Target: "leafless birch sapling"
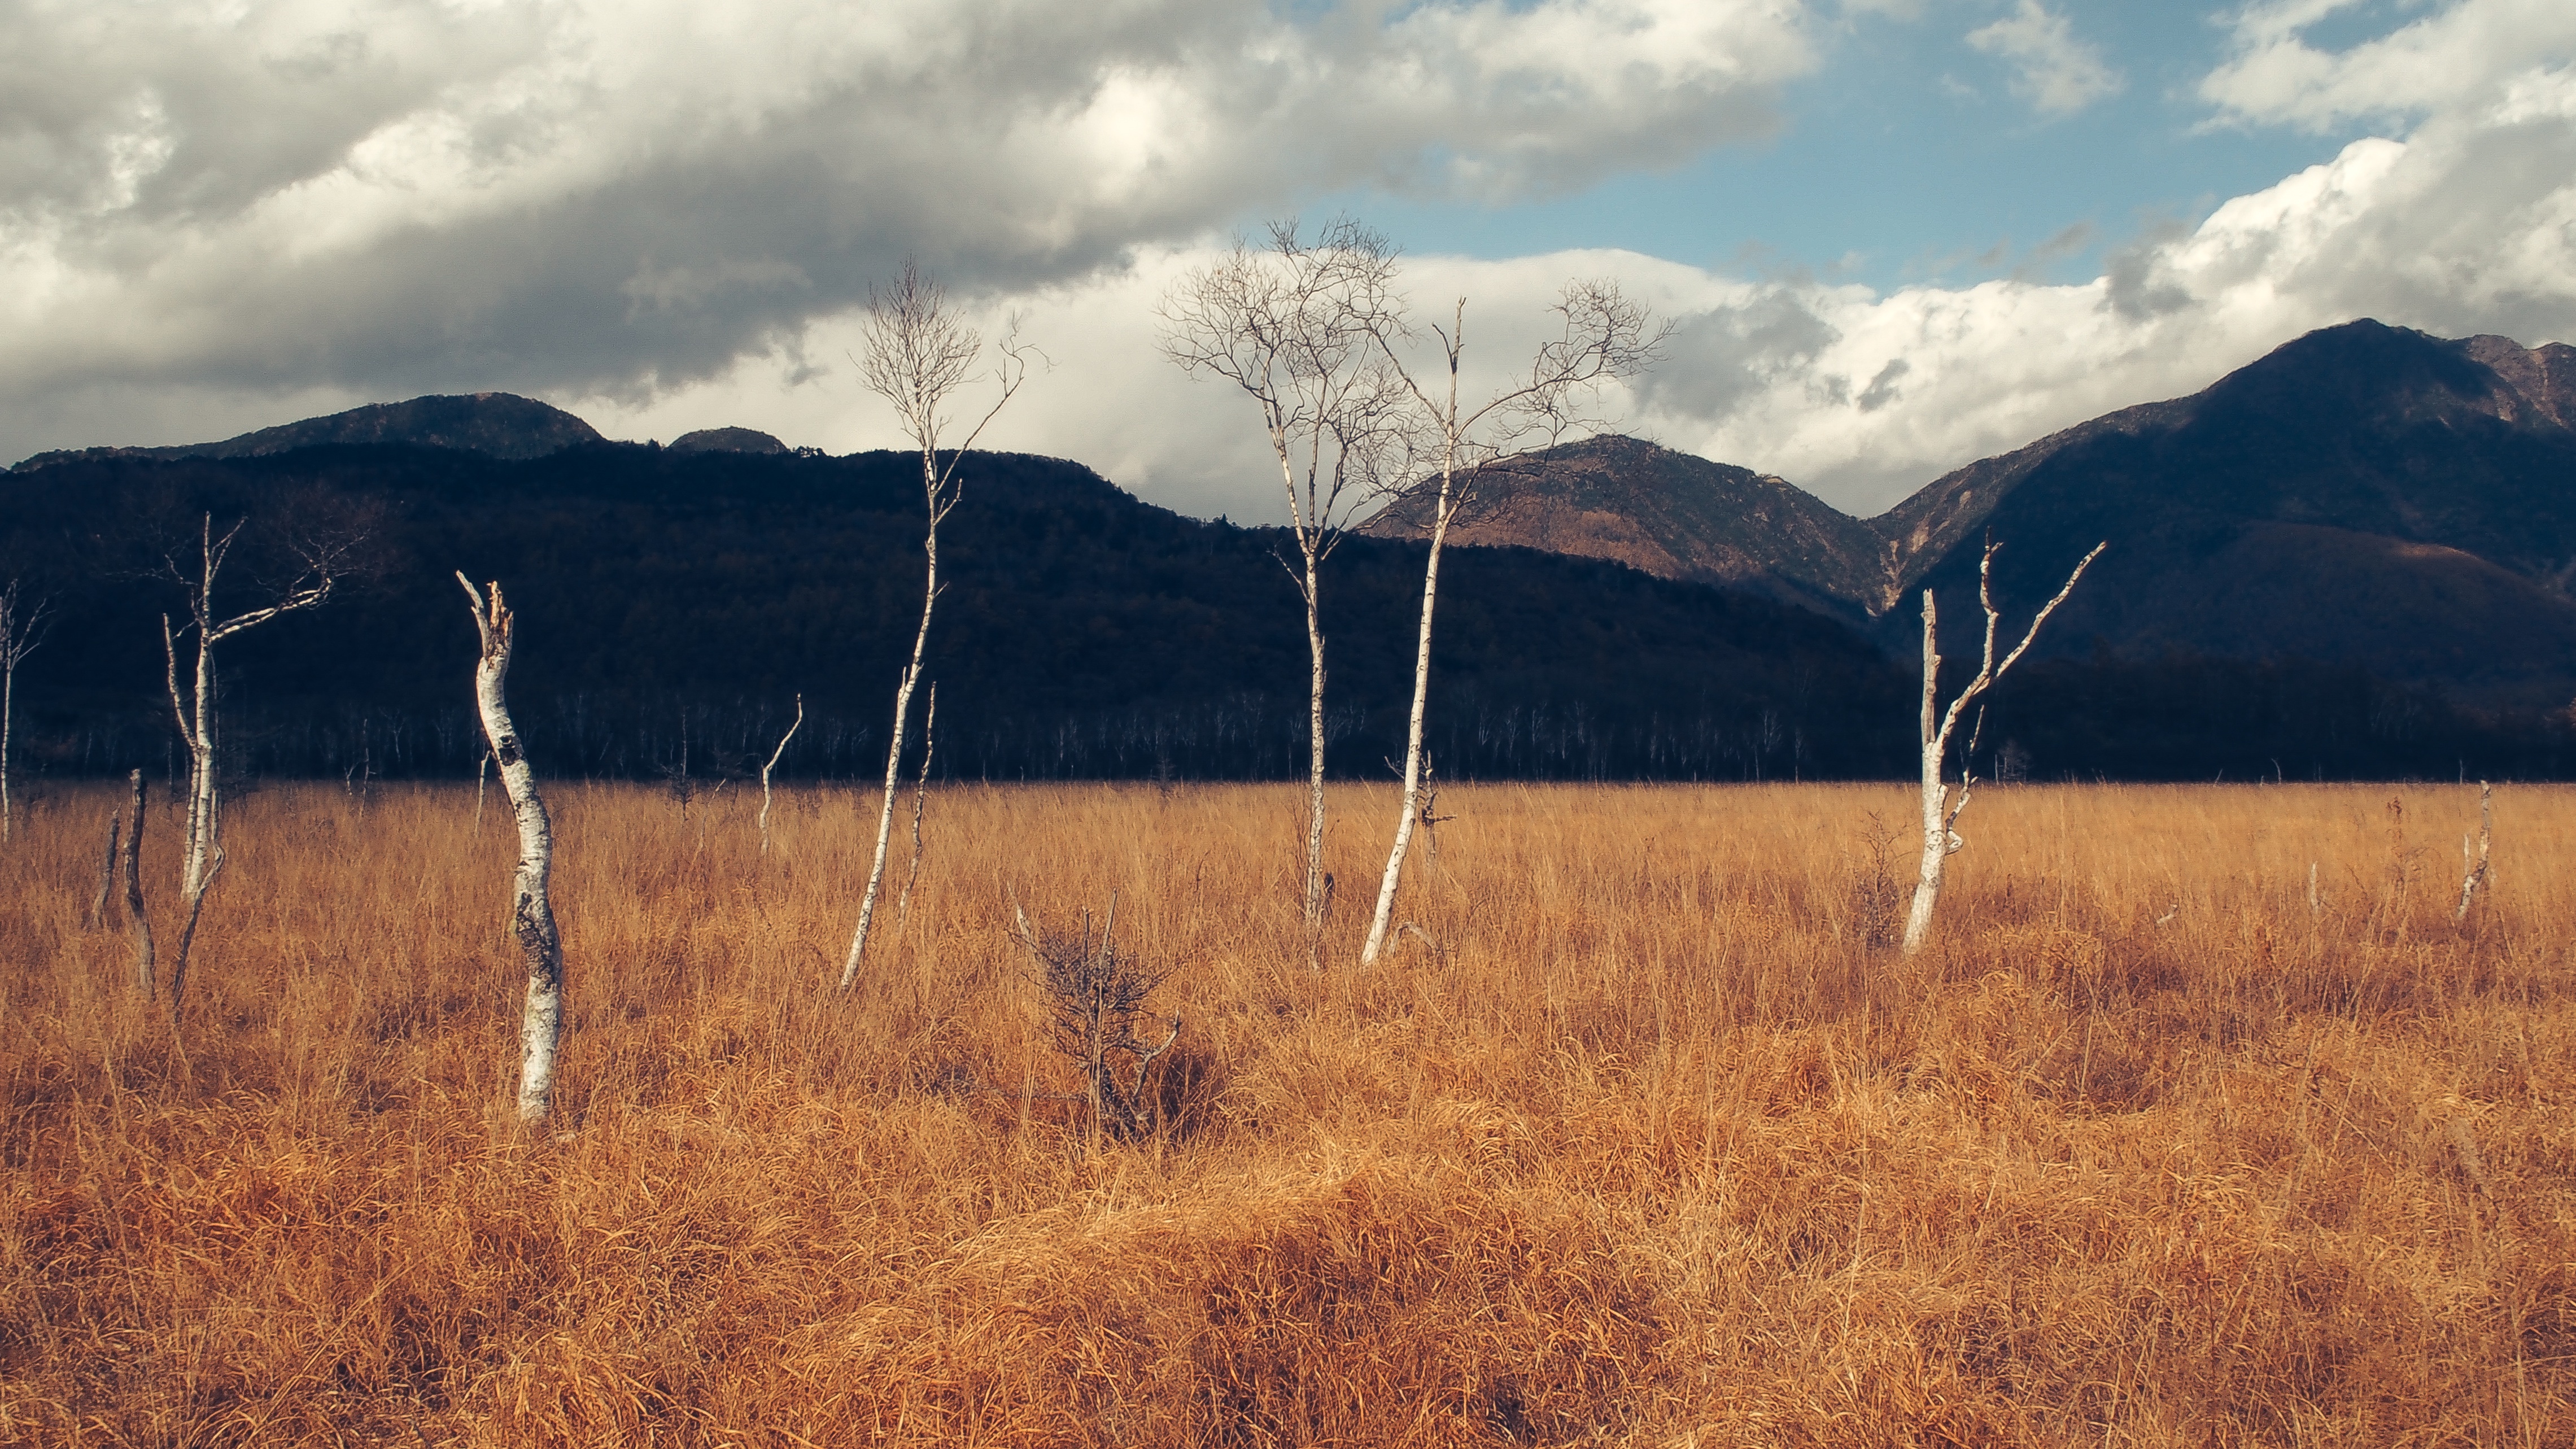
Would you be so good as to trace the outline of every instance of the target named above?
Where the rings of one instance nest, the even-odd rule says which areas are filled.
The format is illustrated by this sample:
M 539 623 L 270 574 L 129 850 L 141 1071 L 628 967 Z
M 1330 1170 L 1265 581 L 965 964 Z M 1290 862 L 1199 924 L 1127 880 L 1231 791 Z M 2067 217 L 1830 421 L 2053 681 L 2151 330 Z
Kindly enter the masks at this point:
M 1405 455 L 1405 387 L 1378 338 L 1402 334 L 1405 324 L 1393 292 L 1394 252 L 1383 238 L 1350 220 L 1333 222 L 1310 244 L 1292 221 L 1273 224 L 1263 247 L 1240 241 L 1225 258 L 1184 277 L 1163 299 L 1160 344 L 1167 358 L 1191 373 L 1206 372 L 1233 383 L 1256 404 L 1281 474 L 1300 563 L 1289 570 L 1303 602 L 1310 653 L 1308 810 L 1303 907 L 1310 965 L 1320 965 L 1325 903 L 1326 640 L 1320 622 L 1320 570 L 1364 502 Z
M 2464 878 L 2461 895 L 2455 914 L 2455 922 L 2464 922 L 2477 892 L 2488 881 L 2492 840 L 2492 787 L 2490 782 L 2481 780 L 2480 825 L 2472 846 L 2471 836 L 2463 835 Z
M 1972 766 L 1964 767 L 1955 800 L 1944 778 L 1946 753 L 1969 706 L 1984 695 L 2024 654 L 2049 616 L 2064 602 L 2088 567 L 2108 545 L 2098 543 L 2074 568 L 2060 590 L 2038 610 L 2020 643 L 1999 661 L 1995 655 L 2000 617 L 1991 594 L 1991 564 L 2001 545 L 1988 540 L 1981 558 L 1979 580 L 1984 623 L 1981 669 L 1944 711 L 1938 709 L 1937 611 L 1934 590 L 1923 591 L 1923 669 L 1919 719 L 1922 856 L 1903 939 L 1903 952 L 1912 956 L 1927 942 L 1948 856 L 1964 846 L 1953 827 L 1966 804 L 1974 781 Z
M 1026 376 L 1025 350 L 1006 340 L 999 350 L 995 401 L 942 462 L 940 437 L 948 420 L 940 410 L 967 382 L 982 349 L 981 337 L 952 311 L 943 290 L 907 259 L 895 284 L 883 291 L 872 290 L 859 361 L 866 385 L 894 406 L 905 434 L 920 451 L 926 510 L 924 603 L 911 654 L 898 679 L 873 860 L 838 989 L 848 992 L 857 976 L 885 873 L 910 705 L 921 679 L 928 634 L 941 586 L 938 575 L 938 528 L 960 499 L 958 469 L 980 434 L 1016 393 Z
M 549 895 L 552 849 L 551 824 L 506 705 L 504 686 L 514 643 L 515 617 L 507 608 L 498 582 L 488 585 L 488 599 L 460 572 L 456 575 L 469 600 L 481 644 L 475 680 L 478 713 L 518 826 L 520 849 L 513 877 L 511 928 L 529 970 L 521 1028 L 522 1062 L 516 1108 L 522 1123 L 533 1125 L 547 1118 L 561 1028 L 564 962 Z
M 163 615 L 167 689 L 181 741 L 188 751 L 188 803 L 181 886 L 185 916 L 170 975 L 170 1009 L 175 1018 L 181 1006 L 192 943 L 207 892 L 224 861 L 219 834 L 215 646 L 238 634 L 290 612 L 317 606 L 326 601 L 343 570 L 347 540 L 322 541 L 299 549 L 302 569 L 287 585 L 273 591 L 271 602 L 229 617 L 219 617 L 215 601 L 218 575 L 244 525 L 238 521 L 219 539 L 212 533 L 210 513 L 201 518 L 200 562 L 193 574 L 173 559 L 167 561 L 168 576 L 186 588 L 190 621 L 176 631 Z M 179 638 L 190 638 L 192 664 L 183 690 Z
M 770 845 L 769 824 L 772 801 L 771 775 L 802 722 L 804 715 L 800 691 L 795 697 L 795 712 L 794 719 L 761 769 L 762 802 L 758 817 L 760 852 L 764 858 L 768 853 Z
M 1473 501 L 1479 471 L 1509 466 L 1510 461 L 1553 446 L 1580 423 L 1575 406 L 1605 383 L 1638 374 L 1657 357 L 1665 332 L 1649 325 L 1646 307 L 1625 298 L 1614 283 L 1595 281 L 1569 284 L 1557 305 L 1562 331 L 1539 348 L 1527 371 L 1478 404 L 1461 404 L 1460 389 L 1466 298 L 1458 299 L 1449 329 L 1432 326 L 1445 374 L 1433 374 L 1428 388 L 1403 365 L 1394 329 L 1372 326 L 1387 365 L 1400 379 L 1417 413 L 1432 473 L 1419 481 L 1433 506 L 1420 612 L 1401 805 L 1361 961 L 1374 965 L 1388 936 L 1394 900 L 1416 823 L 1423 814 L 1423 745 L 1439 567 L 1450 526 Z
M 14 710 L 14 674 L 21 663 L 38 645 L 50 612 L 49 601 L 40 598 L 29 601 L 22 596 L 21 582 L 13 578 L 0 593 L 0 842 L 12 838 L 13 812 L 9 786 L 9 764 L 12 757 Z

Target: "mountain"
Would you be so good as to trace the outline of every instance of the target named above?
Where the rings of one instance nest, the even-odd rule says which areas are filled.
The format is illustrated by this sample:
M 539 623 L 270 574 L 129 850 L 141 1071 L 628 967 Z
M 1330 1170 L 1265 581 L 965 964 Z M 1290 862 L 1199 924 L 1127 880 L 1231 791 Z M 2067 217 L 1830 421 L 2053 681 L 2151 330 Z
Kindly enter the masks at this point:
M 1477 475 L 1478 502 L 1452 526 L 1451 541 L 1470 546 L 1512 545 L 1618 561 L 1656 576 L 1739 587 L 1830 611 L 1860 594 L 1859 583 L 1887 570 L 1887 544 L 1872 528 L 1778 478 L 1672 451 L 1625 436 L 1601 436 L 1554 448 L 1526 467 L 1492 467 Z M 1370 517 L 1358 532 L 1380 538 L 1426 538 L 1432 501 L 1415 493 Z
M 251 432 L 215 443 L 151 447 L 112 447 L 42 452 L 16 465 L 16 470 L 31 470 L 77 460 L 108 458 L 163 459 L 265 456 L 318 446 L 398 443 L 454 449 L 506 460 L 537 458 L 571 446 L 602 441 L 600 435 L 581 418 L 538 401 L 499 391 L 464 395 L 430 395 L 402 402 L 368 405 L 333 414 Z
M 697 430 L 684 434 L 667 446 L 673 451 L 683 453 L 717 451 L 763 454 L 779 454 L 791 451 L 782 441 L 770 434 L 752 429 L 731 426 Z
M 248 519 L 217 605 L 235 613 L 296 572 L 299 537 L 365 535 L 364 567 L 321 608 L 281 617 L 224 645 L 222 677 L 232 767 L 260 774 L 471 775 L 477 751 L 469 684 L 476 643 L 453 572 L 504 583 L 521 625 L 510 695 L 530 755 L 551 773 L 705 779 L 757 769 L 801 693 L 808 717 L 781 768 L 803 778 L 881 779 L 886 705 L 919 616 L 922 567 L 919 456 L 882 451 L 845 457 L 591 443 L 520 461 L 404 444 L 339 444 L 232 458 L 94 455 L 0 476 L 0 570 L 53 597 L 58 624 L 16 679 L 23 757 L 39 772 L 161 771 L 170 735 L 159 620 L 178 595 L 153 577 L 196 546 L 201 517 Z M 928 650 L 938 694 L 938 769 L 957 778 L 1285 778 L 1302 770 L 1307 647 L 1283 532 L 1201 521 L 1146 504 L 1071 461 L 978 451 L 963 462 L 964 501 L 941 529 L 942 595 Z M 1442 777 L 1729 779 L 1880 774 L 1902 766 L 1905 675 L 1853 628 L 1784 603 L 1527 549 L 1478 549 L 1446 570 L 1429 746 Z M 1323 620 L 1332 642 L 1329 753 L 1337 774 L 1382 780 L 1402 748 L 1423 557 L 1420 544 L 1351 538 L 1326 564 Z
M 2190 397 L 2109 416 L 1941 480 L 1878 521 L 1912 544 L 1905 580 L 1965 599 L 1984 536 L 2009 545 L 1997 559 L 1998 590 L 2026 605 L 2044 596 L 2085 548 L 2106 539 L 2112 546 L 2052 626 L 2056 651 L 2102 646 L 2134 658 L 2163 653 L 2319 660 L 2489 703 L 2566 704 L 2576 685 L 2576 428 L 2576 350 L 2560 344 L 2530 350 L 2497 336 L 2452 341 L 2365 320 L 2308 334 Z
M 1912 595 L 1927 583 L 1947 596 L 1944 654 L 1974 650 L 1976 567 L 1986 537 L 2007 545 L 1995 562 L 1998 599 L 2025 612 L 2047 596 L 2095 541 L 2112 545 L 2042 641 L 2045 652 L 2309 660 L 2486 703 L 2565 704 L 2576 683 L 2576 347 L 2525 348 L 2501 336 L 2448 340 L 2363 320 L 2305 335 L 2193 396 L 2127 408 L 1946 474 L 1876 519 L 1849 519 L 1778 479 L 1682 456 L 1635 440 L 1602 438 L 1555 449 L 1520 471 L 1486 480 L 1493 507 L 1458 538 L 1614 558 L 1667 578 L 1724 580 L 1878 619 L 1881 642 L 1900 656 L 1915 647 Z M 1399 504 L 1370 522 L 1379 536 L 1420 537 L 1420 506 Z

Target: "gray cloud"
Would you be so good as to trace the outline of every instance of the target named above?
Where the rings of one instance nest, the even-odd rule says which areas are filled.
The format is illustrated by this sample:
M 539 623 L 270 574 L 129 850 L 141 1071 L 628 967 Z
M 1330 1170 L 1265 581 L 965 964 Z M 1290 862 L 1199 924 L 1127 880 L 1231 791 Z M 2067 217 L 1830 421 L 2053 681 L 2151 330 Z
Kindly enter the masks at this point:
M 341 7 L 281 0 L 223 11 L 12 8 L 0 13 L 0 396 L 22 420 L 121 388 L 398 391 L 469 386 L 635 396 L 718 374 L 743 355 L 788 346 L 811 320 L 849 308 L 907 252 L 970 296 L 1010 293 L 1114 269 L 1141 243 L 1180 239 L 1299 194 L 1373 183 L 1441 196 L 1495 199 L 1563 191 L 1617 168 L 1668 162 L 1773 125 L 1773 87 L 1812 64 L 1799 12 L 1754 0 L 1548 0 L 1534 7 L 1432 2 L 1388 16 L 1363 5 L 1294 25 L 1258 3 L 1149 0 L 1070 8 L 1020 0 L 849 7 L 795 0 L 712 7 L 655 0 L 596 14 L 524 0 L 469 7 L 405 0 Z M 97 438 L 17 437 L 18 448 Z
M 1632 387 L 1640 405 L 1665 414 L 1704 423 L 1721 423 L 1785 376 L 1802 370 L 1837 340 L 1839 333 L 1814 310 L 1804 292 L 1776 286 L 1746 301 L 1692 314 L 1678 320 L 1667 343 L 1664 361 Z
M 1865 413 L 1877 411 L 1899 397 L 1899 381 L 1912 369 L 1904 358 L 1895 358 L 1886 363 L 1856 400 L 1859 410 Z

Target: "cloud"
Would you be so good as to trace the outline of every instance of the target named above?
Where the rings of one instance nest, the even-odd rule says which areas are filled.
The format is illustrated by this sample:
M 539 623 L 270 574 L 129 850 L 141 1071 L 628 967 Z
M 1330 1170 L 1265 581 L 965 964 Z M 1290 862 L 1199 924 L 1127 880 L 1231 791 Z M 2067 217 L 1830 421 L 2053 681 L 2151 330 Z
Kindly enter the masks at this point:
M 2161 223 L 2111 251 L 2099 276 L 2067 285 L 2016 275 L 1965 287 L 1922 285 L 1886 292 L 1810 279 L 1760 281 L 1619 251 L 1576 252 L 1495 262 L 1408 258 L 1405 283 L 1415 301 L 1470 296 L 1471 383 L 1491 386 L 1536 343 L 1556 289 L 1575 276 L 1611 276 L 1676 324 L 1662 365 L 1602 406 L 1614 426 L 1711 458 L 1780 474 L 1853 513 L 1876 513 L 1948 470 L 2130 404 L 2188 394 L 2305 331 L 2366 315 L 2452 337 L 2494 332 L 2531 344 L 2576 338 L 2576 121 L 2576 78 L 2542 69 L 2503 87 L 2494 103 L 2430 120 L 2403 139 L 2362 138 L 2327 161 L 2221 205 L 2196 226 Z M 1198 513 L 1261 520 L 1279 516 L 1278 483 L 1248 405 L 1218 385 L 1191 381 L 1153 352 L 1152 305 L 1168 282 L 1209 253 L 1176 247 L 1141 251 L 1132 266 L 1022 295 L 1036 337 L 1060 365 L 1034 380 L 998 433 L 1002 445 L 1079 457 L 1153 500 Z M 641 412 L 581 404 L 606 429 L 669 437 L 686 428 L 739 421 L 836 449 L 894 441 L 891 427 L 838 375 L 789 388 L 786 353 L 746 363 L 736 383 L 669 394 Z M 817 328 L 804 354 L 838 366 L 846 333 Z
M 2362 138 L 2327 162 L 2219 206 L 2200 226 L 2155 228 L 2109 258 L 2103 276 L 2071 286 L 2008 278 L 1963 289 L 1917 287 L 1880 295 L 1853 288 L 1792 290 L 1769 300 L 1812 318 L 1810 334 L 1831 340 L 1751 388 L 1738 369 L 1677 353 L 1642 396 L 1645 417 L 1672 446 L 1780 473 L 1853 512 L 1877 512 L 1948 469 L 2129 404 L 2190 393 L 2300 333 L 2365 315 L 2451 337 L 2495 332 L 2531 345 L 2576 339 L 2576 173 L 2576 74 L 2544 70 L 2516 79 L 2492 105 L 2430 121 L 2403 140 Z M 1689 407 L 1694 392 L 1725 400 L 1720 411 Z M 1707 315 L 1728 318 L 1733 303 L 1717 303 Z
M 2013 15 L 1967 33 L 1966 42 L 1979 51 L 2003 58 L 2015 67 L 2012 93 L 2030 102 L 2039 113 L 2052 118 L 2073 114 L 2124 89 L 2124 78 L 2104 62 L 2097 47 L 2077 39 L 2069 22 L 2034 0 L 2018 0 Z
M 638 401 L 782 349 L 856 302 L 907 253 L 967 293 L 1015 293 L 1122 268 L 1136 247 L 1184 241 L 1280 198 L 1367 185 L 1472 201 L 1548 195 L 1771 129 L 1775 87 L 1814 65 L 1804 13 L 1768 0 L 1435 0 L 1391 12 L 1361 2 L 1300 23 L 1255 0 L 1120 0 L 1074 8 L 1031 0 L 754 0 L 719 7 L 683 0 L 286 0 L 87 7 L 39 1 L 0 9 L 0 399 L 17 418 L 66 426 L 121 390 L 214 394 L 341 387 L 358 396 L 467 386 L 579 392 Z M 21 437 L 21 448 L 99 437 Z
M 2233 55 L 2202 81 L 2198 92 L 2228 122 L 2285 124 L 2321 132 L 2348 122 L 2382 123 L 2491 101 L 2540 67 L 2576 59 L 2576 9 L 2559 0 L 2457 0 L 2390 33 L 2333 52 L 2311 46 L 2306 32 L 2320 22 L 2356 7 L 2359 0 L 2255 0 L 2232 18 Z

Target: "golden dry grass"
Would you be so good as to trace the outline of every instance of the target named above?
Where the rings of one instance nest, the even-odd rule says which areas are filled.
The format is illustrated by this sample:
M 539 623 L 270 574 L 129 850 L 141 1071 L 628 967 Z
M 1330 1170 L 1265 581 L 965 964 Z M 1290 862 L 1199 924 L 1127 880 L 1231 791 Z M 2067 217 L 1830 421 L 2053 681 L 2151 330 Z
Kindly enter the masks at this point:
M 852 1001 L 829 996 L 863 864 L 864 803 L 838 792 L 789 795 L 765 863 L 738 794 L 687 811 L 646 789 L 555 787 L 571 1007 L 557 1135 L 522 1136 L 506 1115 L 520 970 L 499 928 L 511 845 L 496 810 L 471 837 L 471 791 L 272 788 L 236 802 L 179 1041 L 128 989 L 124 936 L 82 930 L 111 792 L 55 792 L 1 858 L 0 1064 L 0 1440 L 108 1445 L 317 1444 L 2569 1444 L 2576 1410 L 2576 793 L 2533 786 L 2500 793 L 2495 896 L 2455 928 L 2456 844 L 2474 789 L 1997 788 L 1979 798 L 1935 949 L 1912 963 L 1874 944 L 1873 822 L 1903 819 L 1899 788 L 1450 789 L 1436 863 L 1421 855 L 1400 914 L 1424 930 L 1382 971 L 1299 966 L 1294 787 L 952 789 L 935 796 L 922 885 Z M 1159 1000 L 1189 1021 L 1158 1090 L 1168 1130 L 1143 1149 L 1099 1143 L 1069 1105 L 1006 901 L 1060 924 L 1116 895 L 1120 938 L 1171 974 Z M 1338 791 L 1336 949 L 1349 948 L 1391 794 Z M 165 914 L 174 824 L 157 808 L 145 854 Z

